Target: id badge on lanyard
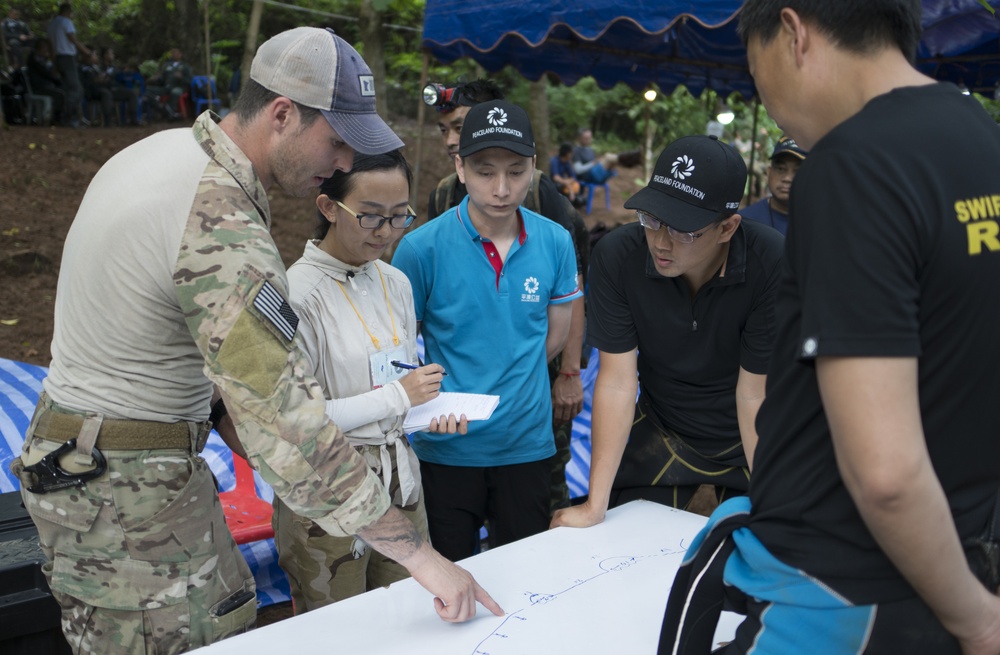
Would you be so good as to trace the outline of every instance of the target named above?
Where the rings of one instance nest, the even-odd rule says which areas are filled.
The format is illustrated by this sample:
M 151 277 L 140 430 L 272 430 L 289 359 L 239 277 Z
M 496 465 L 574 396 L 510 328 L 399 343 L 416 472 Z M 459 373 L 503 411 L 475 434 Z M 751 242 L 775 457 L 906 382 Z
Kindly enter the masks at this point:
M 370 374 L 372 389 L 377 389 L 402 377 L 410 371 L 395 367 L 390 362 L 394 360 L 405 361 L 408 357 L 405 346 L 401 345 L 389 349 L 372 352 L 369 358 Z

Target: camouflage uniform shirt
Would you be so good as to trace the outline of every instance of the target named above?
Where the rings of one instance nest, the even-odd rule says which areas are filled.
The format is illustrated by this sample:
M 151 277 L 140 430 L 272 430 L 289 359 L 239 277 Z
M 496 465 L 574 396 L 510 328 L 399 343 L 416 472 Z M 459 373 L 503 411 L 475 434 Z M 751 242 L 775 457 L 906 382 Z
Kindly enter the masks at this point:
M 51 371 L 44 388 L 55 402 L 72 410 L 101 413 L 109 417 L 164 421 L 201 421 L 207 417 L 212 381 L 220 387 L 247 452 L 264 477 L 289 507 L 333 535 L 353 535 L 385 514 L 390 502 L 380 481 L 326 416 L 322 390 L 311 376 L 295 336 L 297 318 L 288 306 L 285 270 L 270 234 L 267 196 L 248 159 L 206 111 L 191 129 L 160 132 L 119 153 L 100 170 L 89 188 L 66 241 L 56 303 L 56 328 Z

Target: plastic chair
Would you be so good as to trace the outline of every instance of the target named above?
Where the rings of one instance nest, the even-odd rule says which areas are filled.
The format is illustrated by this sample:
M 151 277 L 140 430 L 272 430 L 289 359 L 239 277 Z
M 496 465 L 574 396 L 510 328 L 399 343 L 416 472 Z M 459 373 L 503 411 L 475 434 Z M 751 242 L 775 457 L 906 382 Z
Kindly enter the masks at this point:
M 274 534 L 271 522 L 273 511 L 272 505 L 257 496 L 253 470 L 245 459 L 233 453 L 233 461 L 236 484 L 233 490 L 219 494 L 228 527 L 238 545 L 272 538 Z
M 191 83 L 190 99 L 195 103 L 195 116 L 200 115 L 206 106 L 214 105 L 221 112 L 221 102 L 218 96 L 214 79 L 207 76 L 193 76 Z M 211 98 L 208 97 L 210 92 Z
M 119 101 L 119 116 L 120 124 L 125 124 L 133 120 L 137 123 L 142 123 L 144 114 L 149 112 L 148 98 L 146 96 L 146 87 L 144 78 L 139 74 L 134 72 L 128 73 L 122 71 L 117 74 L 116 81 L 124 87 L 129 89 L 138 88 L 138 94 L 136 106 L 136 115 L 130 119 L 128 116 L 128 108 L 129 102 L 126 100 Z
M 603 188 L 605 197 L 606 208 L 610 211 L 610 190 L 608 181 L 601 183 L 581 182 L 586 186 L 587 192 L 586 213 L 591 214 L 595 188 Z

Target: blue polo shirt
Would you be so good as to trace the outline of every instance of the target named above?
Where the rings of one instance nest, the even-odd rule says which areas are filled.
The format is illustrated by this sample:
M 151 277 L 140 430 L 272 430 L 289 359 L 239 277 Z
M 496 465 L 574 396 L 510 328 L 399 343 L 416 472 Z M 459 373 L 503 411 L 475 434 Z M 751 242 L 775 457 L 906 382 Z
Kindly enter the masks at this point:
M 582 295 L 577 285 L 577 270 L 571 237 L 564 228 L 521 206 L 523 224 L 522 236 L 512 244 L 498 276 L 487 255 L 481 238 L 468 216 L 468 196 L 460 204 L 401 239 L 391 263 L 410 277 L 417 320 L 421 323 L 427 361 L 441 364 L 447 371 L 441 390 L 500 395 L 500 403 L 490 420 L 470 422 L 468 435 L 444 435 L 421 432 L 412 436 L 413 449 L 421 460 L 444 465 L 484 467 L 525 463 L 545 459 L 555 452 L 551 429 L 551 403 L 545 346 L 548 327 L 548 305 L 568 302 Z

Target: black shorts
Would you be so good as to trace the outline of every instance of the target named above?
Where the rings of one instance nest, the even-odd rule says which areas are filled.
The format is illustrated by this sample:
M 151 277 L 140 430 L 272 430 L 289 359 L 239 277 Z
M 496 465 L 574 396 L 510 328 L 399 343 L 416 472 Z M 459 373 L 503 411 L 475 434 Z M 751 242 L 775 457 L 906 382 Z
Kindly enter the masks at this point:
M 452 561 L 459 561 L 477 553 L 480 528 L 489 520 L 489 547 L 496 547 L 545 531 L 549 525 L 550 483 L 551 471 L 549 459 L 529 463 L 490 467 L 460 467 L 421 462 L 421 472 L 431 543 L 441 554 Z

